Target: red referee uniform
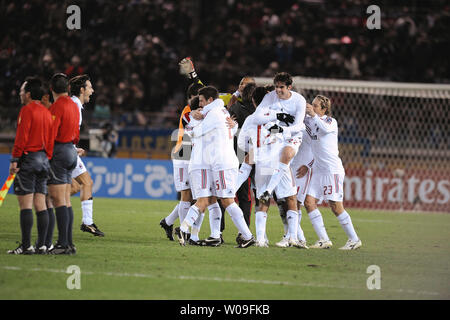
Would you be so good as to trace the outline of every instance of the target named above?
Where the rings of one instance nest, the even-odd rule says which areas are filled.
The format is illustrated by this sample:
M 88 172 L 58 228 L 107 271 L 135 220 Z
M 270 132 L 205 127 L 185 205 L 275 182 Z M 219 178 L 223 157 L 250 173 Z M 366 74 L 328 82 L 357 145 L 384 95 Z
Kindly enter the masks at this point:
M 50 111 L 37 101 L 32 101 L 24 106 L 20 111 L 17 123 L 17 128 L 15 141 L 12 154 L 12 158 L 20 158 L 23 154 L 45 150 L 48 158 L 51 158 L 53 151 L 53 144 L 52 135 L 53 123 Z
M 76 145 L 79 141 L 79 117 L 80 117 L 78 108 L 75 102 L 68 96 L 60 96 L 51 106 L 49 110 L 52 115 L 53 121 L 53 132 L 54 142 L 61 143 L 67 143 L 71 142 Z

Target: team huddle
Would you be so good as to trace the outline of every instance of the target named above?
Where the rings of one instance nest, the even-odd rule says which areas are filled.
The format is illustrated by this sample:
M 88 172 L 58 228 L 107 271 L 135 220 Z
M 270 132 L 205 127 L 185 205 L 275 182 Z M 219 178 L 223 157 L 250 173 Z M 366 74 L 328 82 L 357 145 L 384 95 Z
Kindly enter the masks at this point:
M 223 219 L 223 211 L 227 211 L 238 232 L 237 247 L 244 248 L 254 245 L 258 247 L 268 247 L 269 241 L 266 234 L 267 214 L 272 198 L 276 201 L 284 227 L 284 236 L 276 245 L 280 247 L 315 248 L 329 248 L 333 245 L 329 238 L 317 205 L 324 200 L 328 203 L 348 237 L 348 241 L 339 249 L 346 250 L 358 249 L 362 243 L 355 231 L 350 216 L 343 206 L 343 184 L 345 173 L 338 151 L 338 123 L 331 115 L 330 98 L 318 94 L 309 105 L 302 95 L 292 90 L 292 78 L 288 73 L 282 72 L 275 75 L 272 86 L 258 87 L 251 81 L 229 97 L 222 95 L 212 86 L 204 86 L 198 78 L 191 60 L 185 57 L 180 63 L 180 70 L 195 82 L 188 88 L 188 104 L 181 115 L 178 141 L 173 153 L 174 181 L 176 190 L 181 193 L 181 200 L 170 214 L 159 222 L 168 237 L 172 241 L 174 232 L 180 245 L 219 246 L 223 243 L 221 224 Z M 236 192 L 250 178 L 255 191 L 255 235 L 250 231 L 248 219 L 244 219 L 243 211 L 235 201 Z M 249 96 L 255 111 L 248 115 L 239 127 L 234 114 L 233 103 L 237 103 L 241 95 Z M 308 246 L 301 225 L 301 205 L 305 207 L 318 239 L 313 245 Z M 202 241 L 198 237 L 206 208 L 209 212 L 210 236 Z M 236 135 L 238 148 L 246 153 L 241 166 L 234 145 Z M 173 224 L 178 217 L 181 226 L 173 229 Z

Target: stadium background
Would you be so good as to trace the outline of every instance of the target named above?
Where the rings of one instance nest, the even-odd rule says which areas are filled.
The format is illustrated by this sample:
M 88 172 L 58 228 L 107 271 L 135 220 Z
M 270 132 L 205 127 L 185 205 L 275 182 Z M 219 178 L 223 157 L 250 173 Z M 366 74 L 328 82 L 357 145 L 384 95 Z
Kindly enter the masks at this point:
M 0 1 L 0 22 L 0 140 L 1 182 L 6 179 L 9 154 L 14 140 L 15 124 L 20 107 L 18 93 L 21 83 L 27 75 L 38 75 L 47 81 L 54 72 L 63 71 L 71 76 L 86 72 L 92 77 L 95 93 L 83 114 L 82 146 L 89 149 L 89 157 L 85 161 L 94 180 L 95 196 L 159 199 L 175 199 L 176 195 L 171 178 L 171 135 L 184 102 L 187 82 L 178 72 L 178 61 L 187 55 L 192 57 L 199 75 L 204 83 L 215 85 L 221 92 L 234 92 L 241 77 L 246 74 L 258 77 L 259 83 L 266 83 L 278 71 L 287 71 L 296 76 L 295 86 L 309 101 L 319 92 L 332 97 L 334 114 L 340 125 L 340 151 L 347 172 L 346 197 L 348 207 L 450 212 L 449 116 L 450 92 L 450 68 L 446 50 L 449 46 L 450 7 L 446 1 L 378 1 L 381 11 L 381 30 L 369 30 L 366 25 L 368 1 L 180 1 Z M 66 8 L 74 3 L 81 8 L 81 30 L 68 30 Z M 104 134 L 113 130 L 118 134 L 112 153 L 105 152 Z

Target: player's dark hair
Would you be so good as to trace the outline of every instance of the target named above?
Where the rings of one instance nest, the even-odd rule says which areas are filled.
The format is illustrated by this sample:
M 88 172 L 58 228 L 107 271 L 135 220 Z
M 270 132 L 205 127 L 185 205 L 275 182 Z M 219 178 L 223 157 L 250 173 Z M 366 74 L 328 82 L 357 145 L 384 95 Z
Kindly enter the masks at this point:
M 190 105 L 189 105 L 192 111 L 193 110 L 198 109 L 199 107 L 199 98 L 200 97 L 197 96 L 193 97 L 190 101 Z
M 211 98 L 214 100 L 218 98 L 219 96 L 218 91 L 215 87 L 211 86 L 205 86 L 198 91 L 198 95 L 203 95 L 206 101 L 207 100 L 210 98 Z
M 58 73 L 53 75 L 50 82 L 51 84 L 51 90 L 57 94 L 64 93 L 68 92 L 68 87 L 69 83 L 67 75 L 63 73 Z
M 25 80 L 26 82 L 24 89 L 25 93 L 29 92 L 32 100 L 41 100 L 43 95 L 42 82 L 39 78 L 35 77 L 29 77 Z
M 269 91 L 264 87 L 259 86 L 255 88 L 253 92 L 252 97 L 256 105 L 255 107 L 256 107 L 260 104 L 264 97 Z
M 49 84 L 45 82 L 42 83 L 43 96 L 48 95 L 49 97 L 49 102 L 52 103 L 54 102 L 52 93 L 51 92 Z M 41 99 L 42 101 L 42 98 Z
M 278 82 L 284 83 L 287 86 L 292 85 L 293 81 L 292 77 L 289 73 L 285 72 L 280 72 L 276 74 L 273 80 L 273 82 L 274 84 Z
M 244 88 L 242 94 L 242 99 L 244 104 L 250 104 L 251 107 L 252 105 L 252 99 L 253 93 L 256 87 L 257 86 L 253 83 L 248 83 Z
M 79 96 L 81 92 L 81 88 L 86 88 L 86 82 L 89 81 L 90 81 L 90 77 L 88 75 L 84 74 L 83 75 L 79 75 L 74 77 L 69 81 L 70 91 L 70 95 L 79 97 Z
M 189 100 L 192 96 L 194 96 L 198 95 L 198 91 L 202 88 L 204 87 L 204 85 L 198 82 L 197 82 L 190 84 L 187 90 L 187 96 Z

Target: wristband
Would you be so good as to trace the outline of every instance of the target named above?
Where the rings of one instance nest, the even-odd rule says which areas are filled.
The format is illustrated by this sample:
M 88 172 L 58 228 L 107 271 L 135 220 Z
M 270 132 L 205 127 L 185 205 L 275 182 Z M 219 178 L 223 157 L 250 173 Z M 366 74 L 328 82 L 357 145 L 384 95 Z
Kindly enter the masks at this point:
M 236 98 L 239 98 L 240 97 L 240 93 L 237 89 L 233 94 Z
M 19 160 L 19 158 L 11 158 L 10 161 L 11 163 L 16 162 L 20 161 Z
M 194 71 L 190 72 L 189 75 L 190 79 L 195 79 L 197 76 L 196 72 Z

